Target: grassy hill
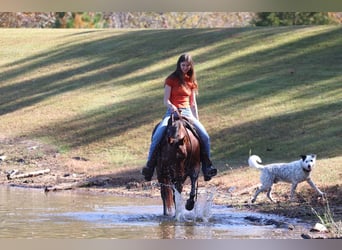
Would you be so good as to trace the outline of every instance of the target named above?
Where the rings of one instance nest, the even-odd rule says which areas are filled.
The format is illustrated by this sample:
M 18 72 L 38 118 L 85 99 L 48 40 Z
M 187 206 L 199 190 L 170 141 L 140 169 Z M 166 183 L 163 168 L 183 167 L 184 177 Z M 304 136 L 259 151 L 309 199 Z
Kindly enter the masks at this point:
M 182 52 L 190 52 L 194 58 L 200 87 L 198 101 L 200 118 L 212 138 L 212 159 L 221 171 L 245 165 L 250 152 L 260 155 L 267 162 L 296 160 L 299 154 L 316 153 L 319 159 L 333 159 L 338 163 L 334 167 L 341 170 L 342 148 L 342 26 L 323 26 L 303 27 L 162 30 L 100 30 L 0 29 L 0 138 L 25 138 L 38 140 L 57 146 L 60 153 L 66 157 L 80 156 L 89 159 L 93 165 L 99 164 L 108 170 L 124 167 L 140 167 L 145 163 L 152 129 L 166 111 L 162 103 L 164 78 L 174 69 L 177 58 Z

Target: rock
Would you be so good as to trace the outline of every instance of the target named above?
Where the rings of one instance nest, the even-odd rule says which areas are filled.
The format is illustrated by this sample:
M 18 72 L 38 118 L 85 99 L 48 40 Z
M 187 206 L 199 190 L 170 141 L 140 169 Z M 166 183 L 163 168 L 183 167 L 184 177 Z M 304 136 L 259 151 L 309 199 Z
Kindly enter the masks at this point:
M 310 228 L 310 232 L 322 232 L 326 233 L 330 231 L 322 224 L 318 223 L 316 223 L 314 227 L 311 229 Z
M 302 233 L 301 236 L 303 239 L 312 239 L 312 237 L 308 234 L 306 234 Z
M 72 159 L 80 161 L 89 161 L 89 159 L 83 157 L 77 156 L 73 157 L 72 158 Z
M 25 163 L 25 160 L 23 158 L 19 158 L 18 160 L 17 158 L 17 162 L 23 164 Z
M 303 239 L 334 239 L 332 238 L 331 238 L 326 235 L 317 235 L 313 236 L 305 233 L 302 233 L 301 236 Z
M 139 182 L 132 181 L 132 182 L 127 183 L 126 187 L 127 189 L 136 188 L 140 188 L 141 186 Z

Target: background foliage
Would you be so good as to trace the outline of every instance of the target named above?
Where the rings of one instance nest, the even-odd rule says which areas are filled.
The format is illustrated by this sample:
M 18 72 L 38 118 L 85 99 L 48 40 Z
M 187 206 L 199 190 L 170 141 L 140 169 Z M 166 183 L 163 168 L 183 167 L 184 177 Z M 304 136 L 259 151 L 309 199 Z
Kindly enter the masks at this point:
M 335 13 L 321 12 L 261 12 L 256 14 L 256 18 L 253 21 L 255 25 L 260 26 L 278 26 L 299 25 L 320 25 L 333 24 L 337 24 L 339 21 Z
M 15 28 L 23 27 L 40 28 L 160 28 L 198 28 L 239 27 L 255 25 L 260 26 L 308 25 L 309 24 L 323 24 L 342 23 L 342 16 L 340 12 L 262 12 L 258 13 L 250 12 L 167 12 L 163 13 L 153 12 L 0 12 L 0 27 Z

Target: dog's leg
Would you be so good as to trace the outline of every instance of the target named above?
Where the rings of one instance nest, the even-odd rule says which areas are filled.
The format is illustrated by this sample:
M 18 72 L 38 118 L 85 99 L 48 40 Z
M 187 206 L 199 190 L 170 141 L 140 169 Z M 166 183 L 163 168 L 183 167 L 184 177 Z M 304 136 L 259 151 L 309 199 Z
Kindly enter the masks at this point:
M 253 204 L 255 202 L 257 197 L 259 194 L 259 193 L 263 191 L 261 188 L 262 187 L 258 187 L 256 191 L 252 200 L 251 201 Z
M 297 187 L 298 183 L 292 183 L 292 185 L 290 195 L 290 201 L 294 201 L 294 197 L 295 191 Z
M 267 196 L 271 201 L 275 203 L 276 202 L 272 197 L 271 193 L 272 191 L 272 187 L 270 187 L 267 192 Z
M 323 196 L 324 194 L 313 182 L 310 177 L 309 179 L 307 179 L 308 184 L 319 194 Z

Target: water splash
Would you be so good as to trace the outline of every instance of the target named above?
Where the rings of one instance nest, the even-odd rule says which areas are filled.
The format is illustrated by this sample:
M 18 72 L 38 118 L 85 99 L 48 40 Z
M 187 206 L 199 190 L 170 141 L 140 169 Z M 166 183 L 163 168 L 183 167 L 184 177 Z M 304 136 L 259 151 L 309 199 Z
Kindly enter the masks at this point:
M 175 203 L 175 217 L 176 221 L 180 221 L 184 220 L 184 211 L 185 203 L 182 197 L 181 193 L 179 193 L 174 187 Z
M 209 188 L 211 189 L 206 189 L 204 193 L 198 195 L 197 201 L 195 204 L 194 212 L 195 214 L 195 219 L 200 220 L 202 220 L 207 223 L 212 215 L 212 209 L 214 196 L 216 192 L 215 188 Z
M 205 192 L 200 193 L 197 195 L 197 199 L 195 203 L 194 209 L 191 211 L 187 211 L 185 208 L 185 198 L 183 198 L 182 194 L 175 190 L 175 204 L 176 208 L 175 213 L 175 217 L 176 221 L 201 221 L 208 222 L 210 218 L 212 215 L 212 209 L 214 196 L 216 192 L 216 189 L 212 187 L 213 188 L 206 189 Z

